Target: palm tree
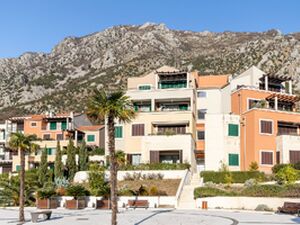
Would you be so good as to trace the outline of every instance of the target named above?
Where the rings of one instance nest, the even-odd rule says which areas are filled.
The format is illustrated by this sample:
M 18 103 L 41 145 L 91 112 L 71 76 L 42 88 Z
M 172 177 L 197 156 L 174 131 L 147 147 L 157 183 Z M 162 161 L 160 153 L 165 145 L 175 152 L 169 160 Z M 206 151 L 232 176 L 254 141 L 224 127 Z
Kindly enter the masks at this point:
M 25 193 L 25 153 L 28 152 L 38 149 L 38 145 L 33 143 L 33 141 L 37 139 L 35 135 L 25 135 L 22 133 L 18 132 L 16 133 L 12 133 L 9 142 L 9 146 L 14 150 L 18 152 L 20 159 L 20 172 L 19 177 L 20 181 L 19 200 L 19 221 L 24 223 L 25 219 L 24 213 Z
M 132 104 L 128 97 L 124 95 L 123 91 L 118 91 L 110 93 L 103 90 L 95 90 L 93 95 L 88 103 L 88 107 L 87 114 L 95 119 L 102 120 L 106 119 L 106 123 L 108 130 L 108 135 L 109 139 L 108 144 L 110 164 L 110 179 L 111 197 L 112 215 L 111 224 L 116 225 L 117 223 L 117 167 L 117 163 L 115 147 L 115 120 L 119 120 L 119 121 L 124 123 L 129 122 L 135 117 L 135 112 L 133 108 Z

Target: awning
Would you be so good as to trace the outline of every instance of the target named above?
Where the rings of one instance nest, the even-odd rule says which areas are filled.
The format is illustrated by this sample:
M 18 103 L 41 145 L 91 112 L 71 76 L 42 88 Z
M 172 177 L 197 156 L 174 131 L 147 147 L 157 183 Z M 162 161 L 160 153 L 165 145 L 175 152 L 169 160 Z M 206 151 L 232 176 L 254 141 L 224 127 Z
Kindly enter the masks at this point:
M 189 121 L 188 120 L 185 120 L 181 121 L 153 121 L 152 124 L 155 125 L 188 125 L 189 123 Z
M 282 93 L 274 93 L 270 94 L 267 98 L 266 96 L 266 100 L 275 100 L 276 96 L 278 100 L 279 101 L 286 102 L 290 102 L 294 103 L 299 101 L 300 99 L 300 97 L 295 95 L 291 95 Z

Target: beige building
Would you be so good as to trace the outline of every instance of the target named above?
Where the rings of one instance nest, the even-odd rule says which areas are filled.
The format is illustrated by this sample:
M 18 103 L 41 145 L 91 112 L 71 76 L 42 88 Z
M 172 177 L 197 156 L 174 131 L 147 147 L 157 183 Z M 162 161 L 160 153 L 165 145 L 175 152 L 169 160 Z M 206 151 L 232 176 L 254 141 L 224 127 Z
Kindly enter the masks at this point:
M 133 103 L 137 116 L 131 123 L 123 124 L 116 124 L 115 137 L 116 135 L 116 149 L 124 151 L 127 155 L 127 159 L 131 164 L 164 162 L 167 163 L 182 163 L 187 162 L 191 164 L 193 168 L 196 168 L 195 154 L 194 153 L 196 145 L 195 138 L 195 116 L 196 110 L 195 105 L 196 87 L 197 83 L 193 73 L 183 72 L 171 67 L 164 66 L 151 73 L 141 77 L 128 79 L 128 90 L 126 95 L 130 97 Z

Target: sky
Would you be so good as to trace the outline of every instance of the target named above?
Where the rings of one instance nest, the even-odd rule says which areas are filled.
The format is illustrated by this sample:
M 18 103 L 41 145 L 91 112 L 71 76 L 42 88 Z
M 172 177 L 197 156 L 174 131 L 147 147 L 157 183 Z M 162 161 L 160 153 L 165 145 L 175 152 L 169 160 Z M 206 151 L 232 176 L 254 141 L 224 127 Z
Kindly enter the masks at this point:
M 218 32 L 227 31 L 265 31 L 271 29 L 278 29 L 285 33 L 300 32 L 300 0 L 2 0 L 0 3 L 0 58 L 17 57 L 25 52 L 50 52 L 52 48 L 67 36 L 83 36 L 95 32 L 97 32 L 116 25 L 143 24 L 147 22 L 164 23 L 168 27 L 172 29 L 183 30 L 202 31 L 206 30 Z

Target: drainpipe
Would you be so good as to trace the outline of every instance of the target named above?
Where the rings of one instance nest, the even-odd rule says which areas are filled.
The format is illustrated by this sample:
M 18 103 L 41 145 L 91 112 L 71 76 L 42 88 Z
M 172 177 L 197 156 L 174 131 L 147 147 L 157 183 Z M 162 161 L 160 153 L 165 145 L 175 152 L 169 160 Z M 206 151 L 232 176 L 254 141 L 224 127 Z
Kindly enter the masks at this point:
M 277 112 L 278 108 L 278 97 L 276 95 L 275 100 L 275 109 Z
M 246 117 L 243 118 L 244 133 L 244 170 L 246 167 L 246 134 L 247 136 L 246 131 L 246 125 L 247 125 L 246 121 Z

